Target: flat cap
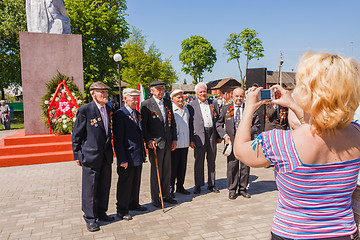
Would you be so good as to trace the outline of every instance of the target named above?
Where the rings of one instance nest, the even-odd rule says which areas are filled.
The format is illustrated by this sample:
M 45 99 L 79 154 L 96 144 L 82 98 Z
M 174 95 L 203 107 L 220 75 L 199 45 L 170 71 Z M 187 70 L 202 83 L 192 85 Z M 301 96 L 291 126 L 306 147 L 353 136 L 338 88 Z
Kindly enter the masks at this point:
M 166 84 L 164 82 L 160 81 L 154 81 L 150 83 L 150 87 L 161 86 L 165 86 Z
M 123 90 L 123 96 L 138 96 L 140 95 L 140 91 L 135 89 L 129 88 L 127 88 Z
M 180 93 L 184 93 L 183 90 L 178 89 L 173 91 L 172 91 L 170 95 L 170 99 L 171 98 L 176 95 Z
M 111 90 L 111 88 L 105 84 L 101 82 L 93 82 L 95 83 L 91 84 L 89 89 L 90 91 L 93 90 Z

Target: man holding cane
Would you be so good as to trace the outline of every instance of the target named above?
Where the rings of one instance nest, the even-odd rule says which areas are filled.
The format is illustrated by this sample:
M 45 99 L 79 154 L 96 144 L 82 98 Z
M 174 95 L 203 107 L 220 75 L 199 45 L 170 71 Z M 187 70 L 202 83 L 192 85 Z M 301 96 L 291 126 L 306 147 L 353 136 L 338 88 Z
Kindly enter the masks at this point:
M 177 203 L 177 201 L 170 197 L 171 162 L 171 151 L 176 149 L 177 142 L 176 127 L 171 101 L 163 98 L 165 91 L 165 83 L 161 81 L 155 81 L 150 83 L 150 89 L 153 96 L 142 103 L 140 112 L 142 117 L 141 124 L 143 131 L 143 135 L 149 150 L 149 157 L 151 165 L 150 180 L 152 204 L 156 207 L 160 208 L 162 206 L 161 202 L 164 201 L 173 204 Z M 160 190 L 163 196 L 163 200 L 159 198 Z M 160 184 L 162 188 L 158 188 Z

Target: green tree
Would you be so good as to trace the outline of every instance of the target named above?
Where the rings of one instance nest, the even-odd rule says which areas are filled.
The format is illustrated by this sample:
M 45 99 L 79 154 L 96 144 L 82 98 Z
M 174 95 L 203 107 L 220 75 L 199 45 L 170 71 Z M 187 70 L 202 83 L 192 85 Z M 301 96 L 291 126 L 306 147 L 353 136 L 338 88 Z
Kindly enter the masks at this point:
M 232 60 L 236 60 L 239 68 L 242 87 L 244 85 L 246 77 L 246 71 L 244 75 L 241 70 L 240 59 L 241 53 L 244 53 L 246 60 L 246 70 L 248 67 L 249 63 L 253 58 L 258 60 L 262 57 L 264 57 L 263 52 L 264 50 L 262 46 L 262 42 L 256 37 L 258 33 L 255 32 L 255 30 L 251 30 L 246 27 L 240 34 L 232 33 L 230 34 L 224 45 L 228 53 L 229 57 L 226 62 L 228 62 Z
M 2 0 L 0 3 L 0 70 L 0 90 L 2 93 L 2 99 L 5 99 L 4 89 L 12 85 L 18 86 L 21 85 L 21 77 L 20 56 L 19 35 L 19 31 L 26 31 L 26 19 L 25 0 Z
M 214 65 L 217 59 L 216 56 L 216 51 L 206 39 L 200 36 L 194 35 L 189 38 L 182 41 L 181 45 L 182 51 L 179 55 L 179 59 L 183 65 L 182 69 L 186 74 L 190 74 L 194 79 L 193 83 L 197 84 L 195 83 L 202 81 L 203 77 L 202 76 L 205 71 L 211 72 Z
M 171 64 L 170 59 L 162 59 L 161 54 L 153 43 L 146 52 L 146 45 L 147 43 L 145 37 L 142 35 L 140 30 L 133 28 L 132 33 L 130 37 L 124 45 L 122 49 L 123 51 L 123 65 L 121 70 L 121 74 L 122 80 L 128 83 L 132 87 L 136 87 L 139 82 L 144 86 L 149 86 L 150 82 L 157 80 L 163 81 L 169 85 L 172 83 L 174 83 L 177 78 L 176 74 Z
M 64 0 L 65 6 L 71 21 L 71 30 L 73 34 L 82 34 L 83 54 L 84 82 L 85 88 L 85 97 L 88 98 L 90 97 L 88 90 L 89 86 L 94 82 L 101 81 L 107 84 L 111 87 L 117 83 L 115 76 L 117 76 L 117 66 L 112 58 L 115 53 L 120 51 L 121 45 L 129 37 L 129 28 L 128 24 L 125 20 L 125 11 L 127 8 L 125 0 Z

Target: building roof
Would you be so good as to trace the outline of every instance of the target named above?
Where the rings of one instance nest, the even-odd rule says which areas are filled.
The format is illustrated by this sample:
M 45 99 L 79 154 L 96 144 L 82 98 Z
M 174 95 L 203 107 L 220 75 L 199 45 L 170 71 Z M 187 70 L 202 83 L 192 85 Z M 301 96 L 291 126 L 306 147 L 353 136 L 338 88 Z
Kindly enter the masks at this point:
M 212 81 L 206 83 L 207 85 L 207 89 L 209 90 L 214 88 L 212 87 L 214 87 L 223 79 L 220 79 Z
M 173 84 L 172 87 L 172 91 L 175 90 L 183 90 L 185 92 L 195 92 L 195 85 L 193 84 Z
M 282 78 L 283 84 L 284 84 L 288 87 L 295 87 L 296 83 L 295 77 L 296 73 L 294 72 L 282 72 Z M 277 71 L 267 71 L 266 79 L 266 83 L 269 84 L 277 84 L 278 82 L 279 76 L 279 72 Z
M 241 83 L 236 80 L 237 79 L 231 78 L 224 78 L 226 79 L 222 79 L 220 82 L 219 81 L 217 85 L 212 88 L 213 89 L 219 89 L 225 85 L 226 84 L 231 82 L 232 89 L 233 88 L 240 86 L 241 86 Z

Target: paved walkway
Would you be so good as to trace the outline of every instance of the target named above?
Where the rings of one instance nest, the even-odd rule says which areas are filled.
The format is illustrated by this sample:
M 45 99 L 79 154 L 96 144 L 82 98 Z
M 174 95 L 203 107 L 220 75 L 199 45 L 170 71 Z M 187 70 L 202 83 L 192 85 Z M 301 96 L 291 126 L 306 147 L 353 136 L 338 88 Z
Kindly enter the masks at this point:
M 264 240 L 269 239 L 270 229 L 276 203 L 277 193 L 272 168 L 251 169 L 250 188 L 251 200 L 239 197 L 235 200 L 229 200 L 226 185 L 226 159 L 219 150 L 216 166 L 217 179 L 216 186 L 221 190 L 219 194 L 208 193 L 204 187 L 201 195 L 192 194 L 187 196 L 176 194 L 176 198 L 179 203 L 173 206 L 166 203 L 166 213 L 153 207 L 150 202 L 149 171 L 150 163 L 144 164 L 140 197 L 140 203 L 148 207 L 148 211 L 143 213 L 131 212 L 134 217 L 131 221 L 120 220 L 117 218 L 113 223 L 100 223 L 101 231 L 93 233 L 88 232 L 82 218 L 81 203 L 81 168 L 72 162 L 0 168 L 0 239 L 49 239 L 53 240 L 60 239 L 168 239 L 259 239 Z M 115 201 L 116 185 L 116 168 L 114 163 L 109 209 L 108 214 L 115 216 L 116 210 Z M 185 188 L 193 190 L 193 150 L 189 154 L 188 168 L 186 177 Z

